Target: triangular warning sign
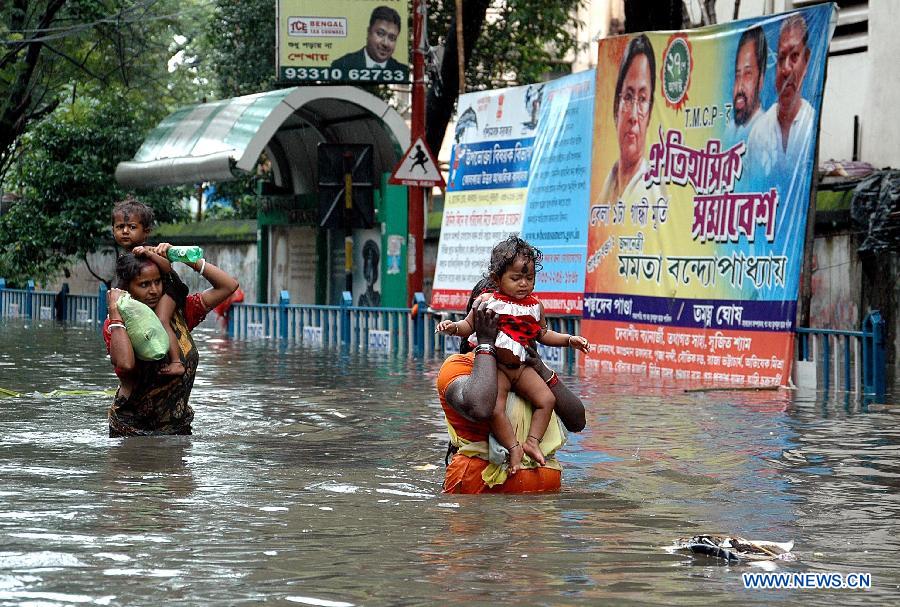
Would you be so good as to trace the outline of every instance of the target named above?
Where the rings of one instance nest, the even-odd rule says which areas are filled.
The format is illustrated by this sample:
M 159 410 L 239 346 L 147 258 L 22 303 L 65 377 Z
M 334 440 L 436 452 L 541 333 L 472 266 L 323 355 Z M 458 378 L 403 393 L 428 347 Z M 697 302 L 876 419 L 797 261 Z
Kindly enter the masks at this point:
M 445 182 L 441 173 L 438 168 L 433 156 L 427 145 L 421 138 L 417 138 L 410 147 L 394 170 L 389 182 L 393 184 L 421 187 L 431 187 L 436 186 L 445 187 Z

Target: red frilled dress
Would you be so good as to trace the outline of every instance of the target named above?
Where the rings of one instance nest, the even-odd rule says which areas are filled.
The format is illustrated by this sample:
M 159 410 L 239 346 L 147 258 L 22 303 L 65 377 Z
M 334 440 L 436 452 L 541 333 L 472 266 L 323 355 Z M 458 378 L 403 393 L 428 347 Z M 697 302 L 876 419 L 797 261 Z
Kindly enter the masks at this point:
M 524 361 L 526 357 L 525 346 L 533 346 L 535 341 L 541 332 L 541 303 L 533 294 L 521 299 L 515 299 L 498 292 L 490 293 L 488 304 L 488 309 L 493 310 L 498 316 L 498 334 L 495 341 L 495 346 L 513 352 L 520 361 Z M 468 339 L 471 345 L 477 345 L 477 339 L 475 333 Z

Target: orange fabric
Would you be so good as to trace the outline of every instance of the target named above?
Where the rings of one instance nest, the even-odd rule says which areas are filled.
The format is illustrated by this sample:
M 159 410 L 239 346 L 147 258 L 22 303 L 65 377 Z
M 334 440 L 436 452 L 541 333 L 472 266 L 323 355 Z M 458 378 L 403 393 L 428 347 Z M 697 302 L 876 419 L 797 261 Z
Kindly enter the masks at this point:
M 502 484 L 489 487 L 483 482 L 482 473 L 490 462 L 480 458 L 467 456 L 457 453 L 453 457 L 446 471 L 443 489 L 444 493 L 466 494 L 489 493 L 518 493 L 559 491 L 561 486 L 561 472 L 550 468 L 542 467 L 522 470 L 511 476 Z
M 453 457 L 445 473 L 444 492 L 449 493 L 473 494 L 478 493 L 518 493 L 559 491 L 561 484 L 561 475 L 560 471 L 544 467 L 522 470 L 511 476 L 502 484 L 490 488 L 485 485 L 481 475 L 489 462 L 481 458 L 468 456 L 457 453 Z M 470 353 L 465 355 L 452 355 L 443 364 L 438 374 L 437 385 L 440 402 L 447 419 L 459 436 L 470 441 L 487 441 L 490 430 L 488 421 L 474 422 L 466 419 L 448 404 L 445 397 L 447 388 L 454 380 L 471 374 L 474 363 L 474 354 Z
M 488 421 L 476 422 L 468 420 L 447 404 L 445 397 L 447 387 L 457 378 L 470 375 L 474 364 L 474 353 L 452 355 L 445 361 L 440 369 L 437 380 L 437 388 L 442 408 L 448 420 L 459 436 L 470 441 L 477 441 L 486 440 L 490 430 Z

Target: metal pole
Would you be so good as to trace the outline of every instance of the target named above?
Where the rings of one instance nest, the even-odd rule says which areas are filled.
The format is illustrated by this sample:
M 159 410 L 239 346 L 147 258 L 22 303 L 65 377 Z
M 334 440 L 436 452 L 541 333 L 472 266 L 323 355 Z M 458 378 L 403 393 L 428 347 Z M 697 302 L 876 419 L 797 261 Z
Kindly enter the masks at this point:
M 424 188 L 416 187 L 408 187 L 408 255 L 407 298 L 410 303 L 415 293 L 423 291 L 423 250 L 425 230 L 424 217 Z M 425 104 L 426 96 L 424 71 L 425 51 L 424 46 L 426 42 L 423 35 L 425 20 L 426 8 L 424 0 L 414 0 L 413 41 L 413 73 L 411 135 L 412 142 L 425 137 Z
M 352 294 L 353 288 L 353 231 L 352 222 L 353 200 L 352 196 L 353 188 L 352 180 L 353 153 L 348 151 L 343 153 L 344 185 L 344 201 L 345 201 L 343 218 L 345 230 L 345 290 Z

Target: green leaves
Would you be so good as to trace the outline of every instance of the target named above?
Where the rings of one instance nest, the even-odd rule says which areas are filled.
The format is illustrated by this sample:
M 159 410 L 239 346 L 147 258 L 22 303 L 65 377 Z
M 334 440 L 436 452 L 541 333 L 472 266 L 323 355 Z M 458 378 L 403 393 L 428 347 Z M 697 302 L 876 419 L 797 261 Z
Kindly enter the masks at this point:
M 127 94 L 94 99 L 83 99 L 58 111 L 35 126 L 21 142 L 19 158 L 7 179 L 7 189 L 18 193 L 22 198 L 0 217 L 0 275 L 13 283 L 21 283 L 30 278 L 40 281 L 55 276 L 74 257 L 95 251 L 102 246 L 112 244 L 110 232 L 110 213 L 113 203 L 126 195 L 113 179 L 116 163 L 132 157 L 142 141 L 144 130 L 134 128 L 135 120 L 131 112 L 138 103 Z M 141 199 L 153 207 L 160 222 L 185 219 L 186 214 L 179 203 L 183 195 L 170 188 L 142 193 Z

